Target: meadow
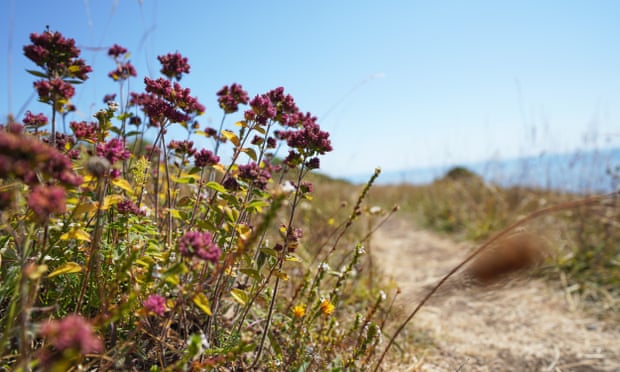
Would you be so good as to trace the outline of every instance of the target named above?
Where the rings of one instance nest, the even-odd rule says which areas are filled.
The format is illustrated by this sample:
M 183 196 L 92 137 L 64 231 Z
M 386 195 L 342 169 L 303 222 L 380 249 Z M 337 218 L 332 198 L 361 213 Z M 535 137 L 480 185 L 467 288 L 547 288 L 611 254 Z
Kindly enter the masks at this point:
M 160 371 L 239 370 L 378 370 L 399 333 L 416 312 L 405 321 L 391 316 L 398 290 L 382 278 L 380 259 L 367 253 L 374 232 L 396 214 L 459 239 L 487 242 L 516 227 L 531 225 L 557 248 L 541 275 L 579 287 L 580 293 L 594 304 L 611 304 L 620 283 L 617 202 L 612 195 L 580 200 L 576 195 L 518 188 L 503 189 L 485 183 L 466 169 L 456 169 L 429 186 L 372 186 L 381 171 L 377 169 L 365 185 L 355 185 L 320 175 L 320 159 L 332 150 L 329 137 L 312 114 L 302 111 L 282 87 L 252 96 L 235 82 L 216 91 L 223 119 L 218 129 L 200 124 L 199 117 L 206 109 L 180 81 L 190 70 L 189 61 L 178 52 L 159 56 L 161 77 L 141 81 L 142 91 L 128 93 L 128 82 L 137 75 L 126 49 L 116 44 L 109 51 L 109 78 L 118 83 L 119 91 L 102 97 L 101 107 L 90 121 L 71 121 L 73 95 L 94 72 L 82 58 L 74 40 L 52 30 L 32 34 L 23 52 L 35 65 L 30 72 L 39 102 L 48 105 L 47 113 L 27 112 L 24 118 L 7 118 L 0 131 L 0 364 L 4 369 L 57 371 L 76 370 Z M 234 113 L 243 113 L 233 131 L 221 129 Z M 186 139 L 170 138 L 170 128 L 184 128 Z M 198 148 L 196 138 L 208 138 L 211 147 Z M 224 147 L 233 155 L 223 159 Z

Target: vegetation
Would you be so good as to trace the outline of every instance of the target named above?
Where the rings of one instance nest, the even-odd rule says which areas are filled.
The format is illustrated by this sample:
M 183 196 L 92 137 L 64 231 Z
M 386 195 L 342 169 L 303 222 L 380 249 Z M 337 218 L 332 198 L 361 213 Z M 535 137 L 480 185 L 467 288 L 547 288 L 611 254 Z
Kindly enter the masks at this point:
M 551 279 L 575 290 L 587 300 L 600 306 L 602 301 L 613 307 L 618 302 L 606 300 L 619 297 L 620 271 L 620 248 L 617 243 L 620 238 L 617 194 L 602 196 L 594 202 L 572 205 L 571 201 L 580 200 L 585 196 L 549 190 L 542 190 L 523 187 L 504 188 L 485 183 L 480 177 L 465 169 L 458 167 L 451 170 L 443 177 L 428 185 L 419 186 L 409 185 L 374 186 L 369 195 L 370 201 L 384 206 L 399 203 L 403 212 L 422 226 L 462 239 L 480 242 L 486 241 L 511 224 L 532 213 L 550 208 L 549 212 L 524 224 L 524 228 L 547 242 L 551 249 L 545 273 Z M 604 316 L 613 316 L 614 311 L 606 311 Z
M 162 78 L 144 78 L 144 92 L 125 92 L 129 79 L 137 75 L 126 49 L 116 44 L 108 52 L 115 68 L 107 75 L 119 84 L 118 103 L 114 94 L 104 96 L 104 105 L 91 121 L 70 121 L 70 134 L 58 129 L 76 108 L 69 101 L 91 72 L 74 41 L 55 31 L 32 34 L 23 52 L 39 69 L 28 71 L 37 79 L 34 84 L 40 101 L 49 106 L 50 116 L 28 112 L 20 125 L 11 117 L 0 132 L 0 235 L 1 263 L 0 362 L 5 369 L 62 371 L 73 368 L 105 370 L 144 370 L 269 369 L 312 370 L 363 368 L 372 362 L 387 313 L 384 309 L 385 293 L 361 274 L 366 260 L 364 246 L 370 213 L 363 200 L 377 174 L 354 194 L 333 193 L 328 202 L 314 206 L 312 172 L 320 166 L 319 157 L 332 150 L 328 134 L 320 129 L 315 117 L 298 109 L 293 98 L 280 87 L 250 99 L 239 83 L 223 87 L 217 94 L 224 121 L 248 105 L 234 131 L 199 126 L 198 118 L 206 109 L 179 81 L 190 69 L 187 59 L 178 53 L 159 56 Z M 174 126 L 185 128 L 187 140 L 168 139 L 167 131 Z M 211 140 L 211 148 L 197 148 L 193 139 L 202 137 Z M 225 145 L 232 151 L 231 159 L 219 159 Z M 288 148 L 287 156 L 278 160 L 275 151 Z M 373 215 L 388 215 L 374 209 Z
M 144 92 L 125 92 L 130 78 L 137 76 L 126 49 L 115 44 L 108 52 L 115 68 L 107 75 L 119 84 L 119 95 L 107 95 L 92 121 L 70 121 L 75 91 L 92 72 L 72 40 L 55 31 L 32 34 L 23 52 L 39 69 L 30 70 L 39 101 L 49 107 L 49 114 L 27 112 L 21 123 L 10 117 L 0 131 L 0 365 L 12 370 L 170 370 L 347 370 L 378 369 L 393 340 L 426 300 L 422 301 L 381 352 L 382 333 L 389 324 L 393 299 L 366 250 L 373 232 L 402 207 L 406 216 L 427 227 L 467 239 L 486 242 L 467 258 L 472 259 L 494 241 L 517 227 L 525 227 L 555 244 L 552 273 L 578 285 L 594 299 L 618 290 L 620 261 L 617 201 L 610 196 L 571 202 L 576 196 L 521 188 L 502 189 L 488 184 L 465 168 L 456 168 L 429 186 L 373 186 L 379 170 L 361 187 L 313 173 L 320 165 L 320 157 L 332 150 L 329 138 L 311 114 L 300 111 L 293 98 L 280 87 L 250 99 L 240 84 L 225 86 L 216 93 L 223 117 L 219 128 L 201 127 L 198 119 L 206 109 L 179 81 L 190 69 L 187 59 L 178 53 L 159 56 L 162 78 L 144 78 Z M 186 140 L 167 138 L 172 126 L 185 129 Z M 238 116 L 236 131 L 222 129 L 225 121 Z M 59 131 L 59 123 L 68 121 L 71 132 Z M 224 149 L 230 150 L 230 158 L 220 159 Z M 283 159 L 276 156 L 279 149 L 286 149 Z M 198 138 L 211 145 L 198 147 Z

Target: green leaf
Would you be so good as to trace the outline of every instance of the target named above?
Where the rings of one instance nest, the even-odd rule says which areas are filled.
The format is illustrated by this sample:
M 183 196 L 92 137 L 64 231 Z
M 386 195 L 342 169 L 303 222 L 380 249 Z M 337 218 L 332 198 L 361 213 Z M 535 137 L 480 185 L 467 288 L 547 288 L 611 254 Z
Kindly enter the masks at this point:
M 48 275 L 48 279 L 54 277 L 58 275 L 65 274 L 81 272 L 82 270 L 82 266 L 74 262 L 68 262 L 58 268 Z
M 258 271 L 253 269 L 245 268 L 247 269 L 240 269 L 240 272 L 257 281 L 258 281 L 262 278 L 261 277 Z
M 277 338 L 272 335 L 270 331 L 268 334 L 268 335 L 270 342 L 271 345 L 273 350 L 280 359 L 282 358 L 282 350 L 280 346 L 277 341 Z
M 254 200 L 248 204 L 247 209 L 250 211 L 256 211 L 260 213 L 262 212 L 262 208 L 270 205 L 270 203 L 264 200 Z
M 223 187 L 220 183 L 213 181 L 211 181 L 206 184 L 207 189 L 208 188 L 211 189 L 220 193 L 226 194 L 227 192 L 227 191 L 224 186 Z
M 50 77 L 46 74 L 42 72 L 34 70 L 27 70 L 29 69 L 25 70 L 32 75 L 33 75 L 37 77 L 44 78 L 48 78 Z
M 192 175 L 188 175 L 190 176 L 185 176 L 177 178 L 173 178 L 173 182 L 180 184 L 192 184 L 196 182 L 196 177 Z
M 275 250 L 271 248 L 262 248 L 261 247 L 260 252 L 265 254 L 269 256 L 271 256 L 277 258 L 278 256 L 278 252 Z

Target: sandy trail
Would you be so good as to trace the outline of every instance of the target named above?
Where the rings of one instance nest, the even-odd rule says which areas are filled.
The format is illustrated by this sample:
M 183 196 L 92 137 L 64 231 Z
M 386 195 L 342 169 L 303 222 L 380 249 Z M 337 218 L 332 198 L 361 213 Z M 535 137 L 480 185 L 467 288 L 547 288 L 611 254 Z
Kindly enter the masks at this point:
M 492 290 L 468 286 L 461 277 L 451 281 L 409 324 L 407 331 L 430 335 L 431 344 L 422 355 L 407 356 L 396 364 L 386 365 L 387 370 L 458 371 L 620 371 L 620 327 L 604 323 L 576 309 L 572 309 L 565 293 L 538 279 L 531 279 Z M 376 264 L 396 282 L 402 291 L 398 303 L 404 317 L 410 313 L 426 291 L 465 256 L 470 247 L 419 229 L 401 220 L 393 220 L 373 236 L 372 251 Z M 398 354 L 394 348 L 391 355 Z

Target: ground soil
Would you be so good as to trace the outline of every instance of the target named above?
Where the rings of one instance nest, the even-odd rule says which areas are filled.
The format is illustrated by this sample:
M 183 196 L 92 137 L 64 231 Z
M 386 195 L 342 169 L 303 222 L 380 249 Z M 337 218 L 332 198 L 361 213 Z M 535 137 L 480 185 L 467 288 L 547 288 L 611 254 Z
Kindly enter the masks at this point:
M 457 274 L 413 319 L 398 339 L 398 346 L 390 351 L 390 360 L 383 365 L 384 370 L 409 371 L 620 371 L 620 327 L 618 323 L 602 320 L 575 303 L 569 291 L 559 283 L 531 276 L 511 279 L 492 286 L 478 286 L 471 283 L 464 274 Z M 471 251 L 473 244 L 456 242 L 447 238 L 418 228 L 403 220 L 393 220 L 376 232 L 370 246 L 373 262 L 402 290 L 396 301 L 401 320 L 408 315 L 423 296 L 453 267 Z

